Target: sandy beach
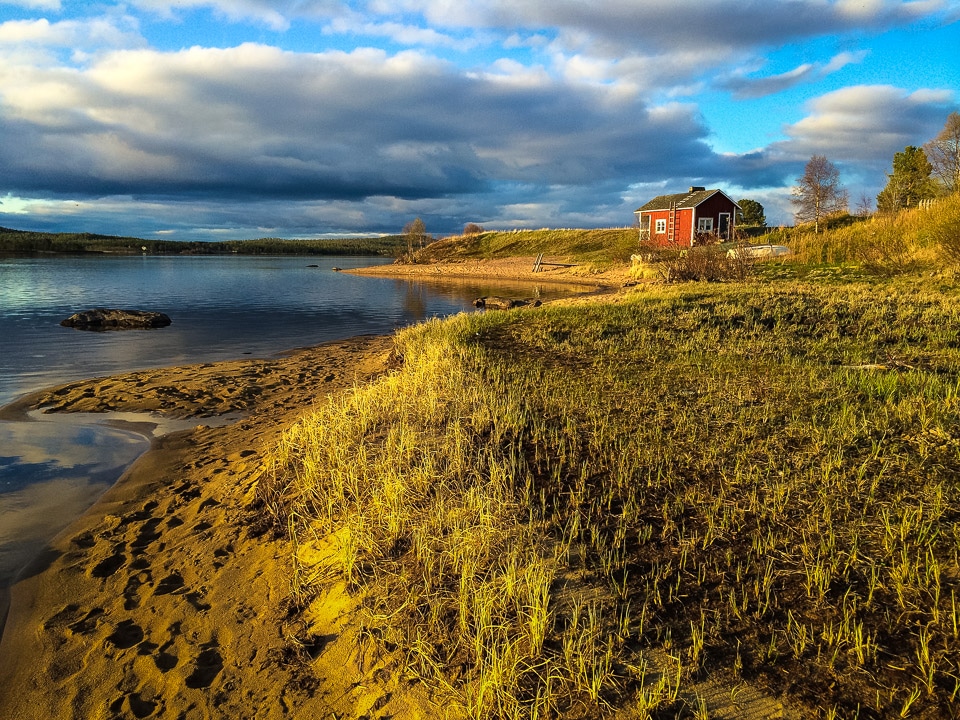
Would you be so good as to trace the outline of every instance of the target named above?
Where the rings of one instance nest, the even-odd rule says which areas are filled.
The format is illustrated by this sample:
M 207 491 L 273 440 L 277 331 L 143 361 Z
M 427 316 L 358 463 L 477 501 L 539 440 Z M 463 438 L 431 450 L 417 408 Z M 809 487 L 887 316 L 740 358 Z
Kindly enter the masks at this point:
M 289 425 L 318 399 L 378 376 L 390 366 L 392 341 L 390 337 L 362 337 L 292 352 L 282 357 L 158 369 L 76 382 L 26 397 L 2 411 L 8 419 L 40 406 L 51 412 L 151 411 L 178 418 L 201 418 L 233 413 L 243 418 L 223 428 L 204 425 L 162 436 L 89 511 L 58 536 L 12 588 L 10 611 L 0 649 L 0 717 L 9 719 L 137 717 L 144 718 L 416 717 L 445 715 L 421 686 L 402 680 L 394 657 L 371 653 L 350 621 L 357 601 L 336 584 L 310 603 L 310 631 L 289 620 L 291 548 L 285 534 L 271 527 L 257 507 L 255 489 L 261 455 Z
M 484 280 L 531 282 L 539 284 L 552 283 L 610 289 L 618 287 L 631 280 L 628 264 L 599 271 L 587 265 L 562 266 L 545 264 L 537 273 L 533 272 L 536 256 L 491 259 L 470 259 L 412 264 L 399 264 L 383 265 L 346 271 L 350 273 L 370 276 L 430 279 L 463 280 L 471 279 Z M 546 262 L 553 260 L 547 257 Z

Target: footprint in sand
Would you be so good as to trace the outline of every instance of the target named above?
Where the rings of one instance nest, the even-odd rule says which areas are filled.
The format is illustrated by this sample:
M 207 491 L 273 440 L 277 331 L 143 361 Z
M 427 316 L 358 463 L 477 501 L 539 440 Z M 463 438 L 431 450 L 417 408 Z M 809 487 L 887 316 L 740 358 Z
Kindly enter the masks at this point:
M 193 689 L 207 688 L 211 685 L 216 677 L 223 670 L 223 660 L 217 648 L 216 641 L 203 645 L 200 653 L 195 662 L 194 670 L 185 682 L 186 686 Z
M 161 580 L 157 585 L 154 591 L 154 596 L 161 596 L 175 593 L 181 590 L 186 586 L 183 577 L 177 572 L 173 572 Z
M 124 620 L 115 627 L 114 632 L 105 639 L 119 649 L 128 649 L 142 642 L 144 638 L 144 632 L 142 628 L 131 620 Z
M 143 523 L 137 534 L 136 538 L 131 542 L 131 548 L 137 550 L 142 550 L 161 537 L 161 533 L 157 529 L 161 522 L 161 518 L 151 518 Z
M 119 716 L 124 716 L 124 704 L 128 707 L 131 715 L 136 718 L 140 719 L 147 718 L 157 713 L 158 709 L 158 703 L 152 700 L 146 698 L 135 692 L 119 698 L 109 705 L 110 711 Z
M 101 622 L 101 618 L 106 612 L 100 608 L 94 608 L 89 611 L 81 618 L 67 627 L 72 632 L 81 635 L 85 635 L 94 631 Z
M 145 571 L 129 576 L 126 586 L 123 591 L 124 601 L 124 610 L 131 611 L 139 608 L 141 604 L 140 593 L 140 587 L 151 582 L 152 576 L 149 572 Z
M 107 578 L 113 575 L 125 564 L 127 559 L 124 552 L 125 548 L 125 543 L 119 543 L 115 548 L 115 553 L 97 563 L 91 571 L 91 576 L 99 578 Z
M 90 610 L 84 614 L 81 607 L 75 604 L 69 604 L 48 619 L 43 625 L 44 629 L 53 632 L 61 632 L 65 635 L 77 634 L 84 635 L 91 633 L 99 625 L 104 614 L 104 609 L 98 607 Z

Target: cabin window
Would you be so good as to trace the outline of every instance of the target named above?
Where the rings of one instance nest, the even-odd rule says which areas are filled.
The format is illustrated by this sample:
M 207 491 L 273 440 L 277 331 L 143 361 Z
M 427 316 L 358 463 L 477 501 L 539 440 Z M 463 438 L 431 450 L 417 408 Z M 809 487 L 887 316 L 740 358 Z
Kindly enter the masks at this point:
M 698 218 L 698 222 L 697 231 L 703 233 L 713 232 L 713 217 L 702 217 Z
M 655 226 L 655 234 L 664 234 L 666 231 L 666 219 L 657 219 Z

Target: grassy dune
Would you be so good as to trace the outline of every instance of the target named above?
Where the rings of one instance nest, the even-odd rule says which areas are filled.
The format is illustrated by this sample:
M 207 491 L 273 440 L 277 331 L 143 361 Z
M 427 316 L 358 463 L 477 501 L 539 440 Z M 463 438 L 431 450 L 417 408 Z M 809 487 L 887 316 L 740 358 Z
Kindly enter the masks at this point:
M 287 432 L 260 490 L 302 548 L 332 534 L 340 541 L 338 566 L 315 566 L 300 552 L 296 585 L 303 599 L 332 575 L 345 578 L 364 599 L 371 640 L 407 649 L 408 671 L 450 688 L 474 717 L 594 717 L 620 707 L 639 717 L 706 717 L 710 707 L 695 691 L 703 677 L 764 686 L 817 717 L 953 717 L 960 702 L 960 307 L 957 290 L 913 280 L 838 285 L 806 282 L 642 288 L 616 303 L 463 316 L 406 330 L 397 341 L 403 365 L 391 375 L 328 403 Z

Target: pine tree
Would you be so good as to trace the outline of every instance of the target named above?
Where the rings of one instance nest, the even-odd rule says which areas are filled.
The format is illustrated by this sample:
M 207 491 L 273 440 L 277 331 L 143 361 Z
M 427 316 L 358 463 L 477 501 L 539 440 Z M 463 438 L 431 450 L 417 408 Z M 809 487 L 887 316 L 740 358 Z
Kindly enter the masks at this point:
M 877 208 L 879 212 L 891 212 L 917 206 L 921 200 L 932 198 L 936 195 L 936 188 L 931 178 L 932 167 L 923 149 L 913 146 L 907 146 L 903 152 L 896 153 L 893 160 L 893 172 L 888 175 L 888 184 L 877 197 Z

